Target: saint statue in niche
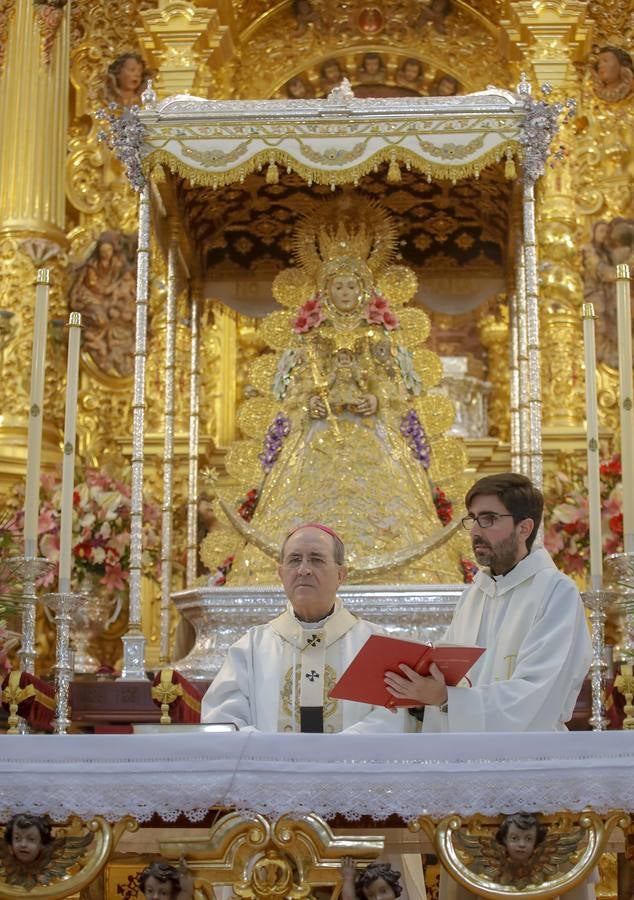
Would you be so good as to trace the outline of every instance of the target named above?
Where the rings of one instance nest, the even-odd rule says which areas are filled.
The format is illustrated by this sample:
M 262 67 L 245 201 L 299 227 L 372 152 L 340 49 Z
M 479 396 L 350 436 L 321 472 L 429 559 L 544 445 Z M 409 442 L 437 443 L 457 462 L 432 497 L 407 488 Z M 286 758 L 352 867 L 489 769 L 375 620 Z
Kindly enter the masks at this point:
M 604 46 L 598 52 L 596 60 L 592 68 L 592 78 L 593 86 L 596 96 L 607 102 L 617 102 L 630 96 L 634 91 L 634 66 L 631 55 L 622 49 L 611 46 Z
M 136 278 L 130 237 L 119 235 L 113 232 L 105 232 L 100 237 L 87 259 L 77 270 L 70 292 L 70 309 L 81 313 L 84 328 L 83 347 L 104 375 L 129 376 L 133 370 L 134 333 L 136 287 Z
M 378 203 L 345 196 L 338 202 L 319 204 L 302 221 L 295 238 L 297 266 L 282 271 L 273 284 L 274 297 L 287 309 L 268 316 L 259 333 L 278 353 L 255 360 L 255 369 L 264 364 L 269 375 L 257 378 L 256 393 L 246 400 L 239 412 L 240 427 L 248 437 L 228 450 L 227 470 L 238 475 L 241 488 L 219 489 L 217 529 L 212 529 L 200 552 L 212 573 L 222 567 L 227 584 L 275 583 L 278 548 L 290 527 L 305 521 L 328 521 L 345 540 L 353 577 L 366 583 L 391 577 L 401 580 L 461 580 L 462 539 L 437 507 L 439 486 L 434 480 L 434 460 L 442 469 L 443 491 L 452 477 L 462 477 L 463 451 L 459 441 L 444 436 L 455 416 L 450 400 L 427 394 L 427 388 L 440 379 L 443 370 L 435 354 L 421 347 L 431 324 L 421 308 L 402 308 L 417 290 L 414 272 L 396 263 L 397 240 L 393 221 Z M 231 556 L 231 572 L 224 571 Z
M 300 36 L 304 34 L 311 28 L 318 32 L 324 29 L 324 24 L 321 13 L 317 7 L 316 3 L 311 0 L 293 0 L 293 13 L 296 20 L 296 35 Z
M 113 102 L 123 107 L 127 107 L 141 104 L 141 96 L 147 85 L 148 79 L 152 77 L 152 71 L 148 69 L 142 56 L 137 52 L 125 52 L 118 57 L 108 67 L 106 83 L 106 95 L 109 102 Z

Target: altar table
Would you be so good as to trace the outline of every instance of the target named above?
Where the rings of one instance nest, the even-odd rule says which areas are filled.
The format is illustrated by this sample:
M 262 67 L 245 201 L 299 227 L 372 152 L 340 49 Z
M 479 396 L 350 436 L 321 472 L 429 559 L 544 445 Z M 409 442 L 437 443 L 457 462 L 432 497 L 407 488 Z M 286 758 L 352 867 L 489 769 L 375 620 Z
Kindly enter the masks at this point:
M 7 735 L 0 739 L 0 820 L 5 821 L 14 813 L 26 811 L 48 813 L 58 822 L 75 813 L 85 819 L 99 814 L 113 821 L 130 814 L 142 822 L 157 814 L 167 823 L 184 814 L 191 822 L 201 821 L 210 806 L 230 807 L 274 817 L 311 812 L 328 819 L 338 815 L 353 820 L 365 815 L 381 821 L 394 813 L 406 820 L 424 814 L 437 818 L 456 811 L 459 815 L 512 813 L 519 810 L 544 812 L 579 811 L 588 805 L 599 812 L 617 809 L 634 812 L 634 738 L 627 731 L 562 733 L 350 735 L 286 735 L 252 732 L 209 734 L 67 735 Z

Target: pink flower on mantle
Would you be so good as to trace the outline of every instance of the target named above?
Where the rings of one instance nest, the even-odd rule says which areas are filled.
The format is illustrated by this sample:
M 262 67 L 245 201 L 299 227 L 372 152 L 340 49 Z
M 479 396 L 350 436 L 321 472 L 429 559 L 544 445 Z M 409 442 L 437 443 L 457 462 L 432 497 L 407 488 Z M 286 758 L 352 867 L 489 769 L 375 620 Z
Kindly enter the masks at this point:
M 294 332 L 298 334 L 307 332 L 313 328 L 318 326 L 324 321 L 325 317 L 319 298 L 320 297 L 314 297 L 304 303 L 299 310 L 293 326 Z
M 371 299 L 365 315 L 366 321 L 371 324 L 377 324 L 383 326 L 387 331 L 396 330 L 399 326 L 399 322 L 397 316 L 393 313 L 389 307 L 388 301 L 382 295 L 374 294 Z

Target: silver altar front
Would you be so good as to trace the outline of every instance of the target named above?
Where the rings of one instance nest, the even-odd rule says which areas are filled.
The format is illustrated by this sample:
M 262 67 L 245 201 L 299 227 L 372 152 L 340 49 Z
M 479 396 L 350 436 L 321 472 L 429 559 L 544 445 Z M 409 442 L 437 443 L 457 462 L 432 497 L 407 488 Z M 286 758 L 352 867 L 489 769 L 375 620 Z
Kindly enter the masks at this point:
M 282 588 L 254 586 L 230 587 L 206 587 L 202 586 L 175 593 L 172 598 L 178 610 L 194 627 L 196 634 L 194 646 L 186 656 L 172 663 L 180 672 L 190 679 L 211 680 L 220 668 L 228 649 L 249 627 L 266 622 L 281 612 L 286 604 Z M 435 641 L 441 638 L 451 618 L 455 604 L 465 585 L 349 585 L 338 592 L 348 609 L 363 618 L 381 625 L 392 636 L 420 641 Z

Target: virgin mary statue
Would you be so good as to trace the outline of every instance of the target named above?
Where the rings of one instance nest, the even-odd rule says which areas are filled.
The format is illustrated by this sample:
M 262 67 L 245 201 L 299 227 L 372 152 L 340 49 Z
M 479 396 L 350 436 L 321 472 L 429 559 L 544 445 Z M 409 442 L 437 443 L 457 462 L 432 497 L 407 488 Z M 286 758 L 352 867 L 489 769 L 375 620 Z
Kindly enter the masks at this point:
M 465 542 L 456 532 L 458 516 L 452 517 L 452 498 L 462 494 L 465 457 L 460 441 L 443 436 L 455 418 L 452 404 L 444 395 L 427 393 L 443 375 L 439 358 L 422 346 L 430 331 L 430 321 L 422 309 L 405 306 L 417 289 L 413 271 L 395 263 L 396 237 L 394 224 L 376 201 L 323 203 L 302 220 L 295 236 L 296 265 L 278 274 L 273 286 L 274 297 L 284 309 L 268 315 L 260 331 L 272 350 L 257 358 L 250 371 L 251 397 L 243 403 L 238 420 L 245 438 L 228 449 L 227 470 L 241 488 L 219 493 L 218 524 L 202 543 L 201 554 L 216 584 L 277 583 L 277 555 L 287 531 L 303 521 L 321 521 L 336 529 L 346 544 L 351 582 L 462 582 L 461 562 Z

